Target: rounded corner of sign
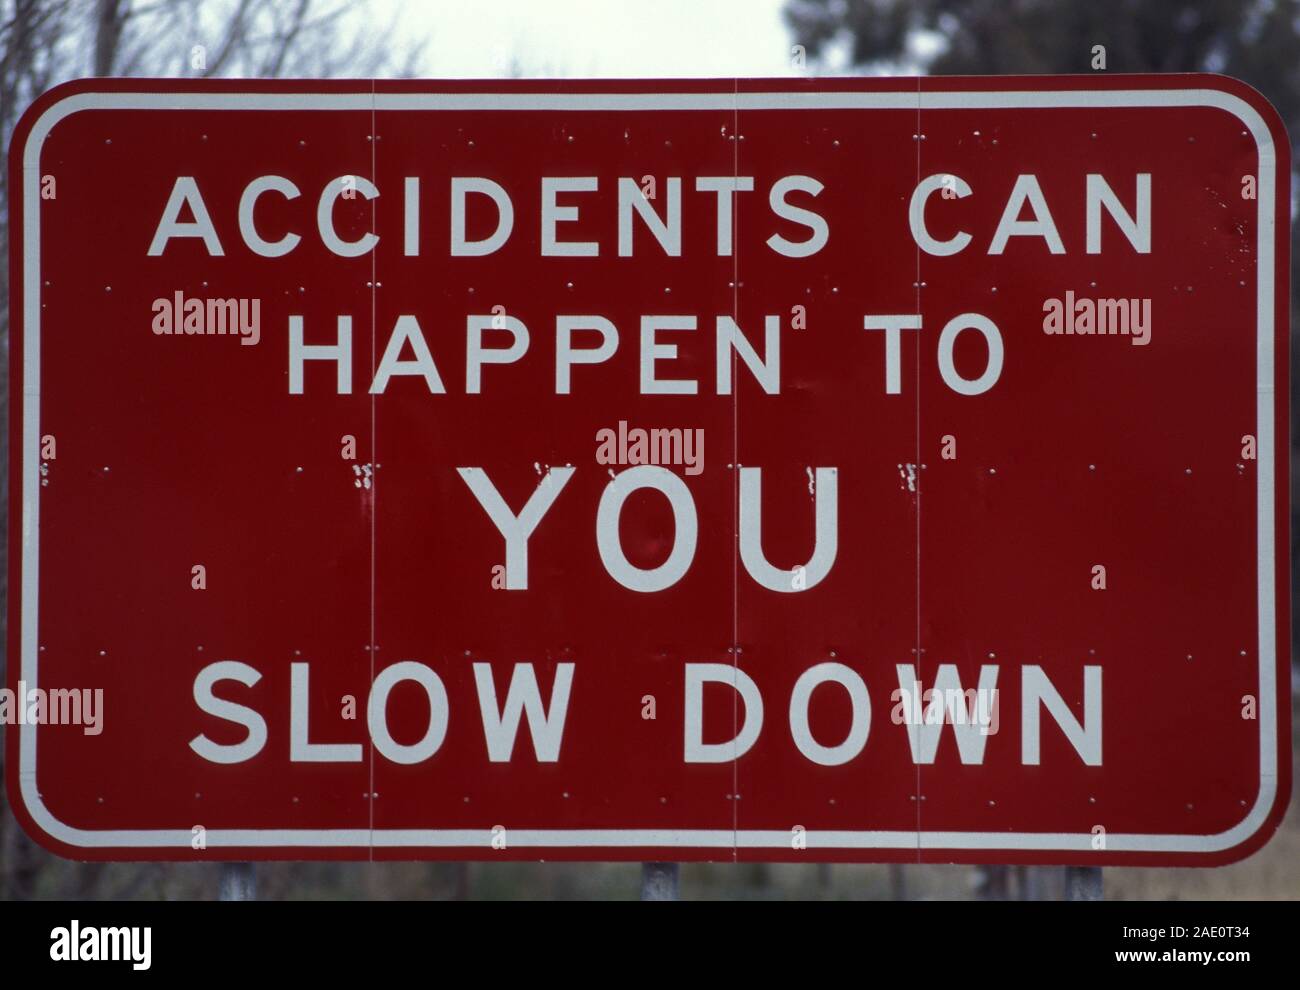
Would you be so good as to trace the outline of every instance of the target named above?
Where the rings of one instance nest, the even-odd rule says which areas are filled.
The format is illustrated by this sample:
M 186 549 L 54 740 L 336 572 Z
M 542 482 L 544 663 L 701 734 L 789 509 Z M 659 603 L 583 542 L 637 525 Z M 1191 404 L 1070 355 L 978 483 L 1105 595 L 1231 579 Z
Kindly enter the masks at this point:
M 28 152 L 33 136 L 37 139 L 37 151 L 55 124 L 72 113 L 90 106 L 84 97 L 93 93 L 107 94 L 103 81 L 92 78 L 80 78 L 59 83 L 45 91 L 28 106 L 16 123 L 11 141 L 11 154 L 23 168 L 39 164 L 28 161 Z
M 1290 141 L 1286 125 L 1280 113 L 1270 100 L 1258 89 L 1249 83 L 1236 77 L 1221 73 L 1200 73 L 1195 76 L 1200 87 L 1210 89 L 1228 98 L 1220 107 L 1235 115 L 1255 138 L 1261 155 L 1267 152 L 1289 161 Z M 1263 141 L 1266 137 L 1268 144 L 1267 149 Z M 1278 169 L 1280 174 L 1287 170 Z
M 20 774 L 16 772 L 8 775 L 6 790 L 11 812 L 26 836 L 46 851 L 66 859 L 87 859 L 87 849 L 74 840 L 81 831 L 55 819 L 38 794 L 29 793 L 30 788 L 20 778 Z
M 1238 828 L 1246 827 L 1250 830 L 1236 838 L 1232 844 L 1217 850 L 1203 861 L 1201 865 L 1223 866 L 1241 862 L 1256 854 L 1274 838 L 1289 809 L 1291 789 L 1290 774 L 1279 774 L 1274 780 L 1270 795 L 1262 795 L 1256 807 L 1262 804 L 1268 805 L 1262 812 L 1257 810 L 1247 815 Z M 1260 783 L 1266 787 L 1266 780 Z

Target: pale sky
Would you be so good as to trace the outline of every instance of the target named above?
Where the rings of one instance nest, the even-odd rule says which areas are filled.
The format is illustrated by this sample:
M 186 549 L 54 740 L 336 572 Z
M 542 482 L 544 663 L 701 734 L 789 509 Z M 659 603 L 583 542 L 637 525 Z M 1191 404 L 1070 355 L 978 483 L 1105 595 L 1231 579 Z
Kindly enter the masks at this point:
M 792 41 L 780 14 L 784 0 L 372 0 L 374 12 L 385 19 L 396 15 L 401 37 L 427 39 L 420 74 L 431 77 L 494 77 L 511 75 L 512 59 L 518 75 L 532 77 L 564 76 L 579 77 L 778 76 L 797 74 L 791 63 Z

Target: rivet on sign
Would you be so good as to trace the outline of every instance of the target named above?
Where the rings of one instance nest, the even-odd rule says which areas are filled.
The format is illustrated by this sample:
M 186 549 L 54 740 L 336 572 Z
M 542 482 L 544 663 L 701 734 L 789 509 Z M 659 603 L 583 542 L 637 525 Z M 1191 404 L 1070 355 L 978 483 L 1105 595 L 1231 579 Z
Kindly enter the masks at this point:
M 298 287 L 298 291 L 301 295 L 305 291 L 304 287 L 300 286 Z
M 830 798 L 828 803 L 832 805 L 836 804 L 836 799 L 832 798 Z
M 567 139 L 568 143 L 572 143 L 574 139 L 572 135 L 569 135 Z
M 204 648 L 201 644 L 197 646 L 197 651 L 199 652 L 203 652 Z
M 302 473 L 303 471 L 303 467 L 299 466 L 297 467 L 296 468 L 296 473 Z
M 990 800 L 989 799 L 988 804 L 990 807 L 995 806 L 995 802 L 994 800 Z
M 99 656 L 104 657 L 102 656 L 106 656 L 106 651 L 102 650 L 99 651 Z
M 1193 810 L 1194 807 L 1192 803 L 1188 803 L 1187 806 L 1187 810 L 1189 811 Z
M 1188 475 L 1192 474 L 1192 470 L 1190 467 L 1185 470 L 1185 473 Z
M 110 139 L 106 139 L 105 142 L 106 145 L 110 145 L 112 144 L 112 140 Z
M 1090 796 L 1089 798 L 1089 802 L 1094 804 L 1097 802 L 1096 801 L 1095 797 Z
M 1240 651 L 1240 655 L 1244 657 L 1245 655 L 1246 657 L 1247 653 L 1245 650 L 1241 650 L 1243 651 Z
M 996 474 L 996 468 L 990 468 L 989 470 L 989 474 Z
M 999 289 L 995 286 L 991 288 L 992 293 L 997 293 Z
M 566 287 L 567 289 L 571 289 L 573 288 L 573 284 L 571 281 L 566 283 Z
M 671 292 L 671 288 L 666 286 L 664 290 L 665 294 L 670 294 Z
M 1096 468 L 1095 464 L 1090 464 L 1089 466 L 1089 470 L 1091 471 L 1095 471 L 1097 469 Z
M 996 654 L 992 652 L 991 651 L 988 655 L 988 659 L 992 659 L 996 658 Z
M 292 802 L 296 804 L 297 803 L 299 803 L 299 799 L 297 795 L 292 797 Z
M 1193 659 L 1193 655 L 1188 653 L 1187 657 L 1186 657 L 1188 661 L 1192 661 Z
M 470 802 L 470 798 L 466 795 L 463 799 L 464 804 L 465 803 L 469 803 Z
M 105 286 L 105 290 L 106 292 L 110 292 L 112 291 L 112 287 L 110 286 Z
M 667 802 L 667 798 L 665 797 L 661 797 L 660 800 L 661 804 L 666 804 Z
M 562 797 L 565 799 L 569 799 L 569 791 L 568 793 L 567 791 L 562 793 Z
M 837 139 L 833 141 L 833 146 L 835 147 L 839 147 L 840 143 Z
M 109 466 L 104 466 L 102 470 L 106 473 L 110 471 L 110 470 Z
M 1096 139 L 1097 136 L 1095 132 L 1092 132 L 1090 136 L 1092 140 L 1093 139 Z
M 381 282 L 376 281 L 375 286 L 377 288 L 382 287 L 382 282 Z
M 1090 287 L 1094 288 L 1096 287 L 1096 283 L 1095 281 L 1091 281 L 1090 283 Z
M 838 287 L 832 287 L 832 290 L 831 290 L 833 294 L 837 294 L 838 292 Z

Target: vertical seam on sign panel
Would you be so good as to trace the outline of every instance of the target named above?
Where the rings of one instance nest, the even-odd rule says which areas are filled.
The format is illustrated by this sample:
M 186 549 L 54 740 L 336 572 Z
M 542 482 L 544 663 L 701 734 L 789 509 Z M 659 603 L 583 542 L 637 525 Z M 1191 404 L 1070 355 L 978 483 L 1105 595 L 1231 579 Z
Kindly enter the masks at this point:
M 922 487 L 921 466 L 921 348 L 919 338 L 915 354 L 915 428 L 914 432 L 915 464 L 913 471 L 915 479 L 915 564 L 915 667 L 918 682 L 923 678 L 921 635 L 921 496 Z M 914 779 L 916 822 L 916 860 L 921 861 L 922 807 L 923 796 L 921 790 L 922 764 L 917 762 L 914 769 Z M 921 180 L 921 150 L 923 139 L 921 98 L 921 77 L 917 79 L 916 139 L 914 190 Z M 914 292 L 916 313 L 921 318 L 921 249 L 918 241 L 915 246 Z M 918 725 L 918 741 L 920 729 Z
M 376 527 L 378 480 L 377 475 L 378 455 L 376 441 L 376 395 L 368 388 L 370 407 L 370 444 L 371 480 L 369 522 L 370 534 L 369 609 L 369 670 L 371 691 L 375 680 L 375 661 L 377 650 L 375 622 L 376 610 Z M 377 337 L 376 312 L 376 300 L 378 284 L 377 265 L 377 240 L 370 251 L 371 269 L 370 314 L 371 321 L 370 378 L 373 383 L 376 370 L 375 361 L 375 349 Z M 375 749 L 373 741 L 369 748 L 369 826 L 371 838 L 369 853 L 370 862 L 374 861 L 375 795 Z M 372 78 L 370 117 L 371 181 L 377 186 L 377 135 L 375 101 L 375 86 Z M 371 232 L 377 229 L 376 197 L 371 199 Z
M 733 662 L 733 739 L 738 737 L 739 700 L 738 696 L 740 647 L 738 633 L 739 514 L 740 470 L 738 440 L 739 427 L 738 420 L 739 387 L 736 362 L 737 352 L 733 347 L 730 352 L 733 443 L 732 503 L 733 511 L 732 654 Z M 738 327 L 739 263 L 738 212 L 735 207 L 737 195 L 733 190 L 731 215 L 732 231 L 732 319 Z M 738 766 L 739 754 L 733 747 L 733 837 L 732 848 L 733 862 L 738 861 L 740 788 Z M 739 79 L 733 79 L 733 187 L 737 185 L 739 176 Z

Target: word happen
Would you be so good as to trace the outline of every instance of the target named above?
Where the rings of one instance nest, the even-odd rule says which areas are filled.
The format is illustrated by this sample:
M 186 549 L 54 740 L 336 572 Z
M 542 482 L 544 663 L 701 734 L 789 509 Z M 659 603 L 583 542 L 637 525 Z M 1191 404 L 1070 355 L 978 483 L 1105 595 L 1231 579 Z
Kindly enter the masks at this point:
M 940 378 L 949 389 L 960 395 L 981 395 L 993 387 L 1000 378 L 1005 358 L 1001 330 L 988 317 L 973 312 L 958 314 L 943 326 L 936 346 Z M 732 393 L 732 364 L 745 366 L 766 395 L 781 393 L 781 317 L 766 315 L 762 356 L 732 317 L 719 314 L 714 321 L 715 392 L 721 396 Z M 699 395 L 702 384 L 695 378 L 672 378 L 660 366 L 678 359 L 679 344 L 665 339 L 668 334 L 686 333 L 683 343 L 692 341 L 699 324 L 695 315 L 641 315 L 638 350 L 638 392 L 643 395 Z M 518 363 L 530 350 L 531 332 L 523 321 L 499 308 L 497 313 L 467 315 L 464 379 L 465 394 L 481 394 L 485 366 Z M 615 355 L 620 343 L 619 328 L 610 320 L 599 315 L 555 316 L 555 394 L 571 394 L 574 366 L 603 364 Z M 384 394 L 394 378 L 413 376 L 423 380 L 429 394 L 447 394 L 446 385 L 416 315 L 398 315 L 368 389 L 370 394 Z M 337 315 L 335 343 L 306 343 L 303 316 L 290 315 L 288 339 L 288 388 L 291 395 L 304 394 L 306 363 L 333 364 L 336 395 L 353 393 L 352 316 Z M 883 334 L 885 392 L 892 395 L 901 393 L 901 333 L 922 331 L 921 314 L 868 314 L 863 317 L 862 329 Z M 982 336 L 987 354 L 984 371 L 969 379 L 957 371 L 953 356 L 958 338 L 969 330 Z M 575 333 L 597 331 L 602 339 L 597 346 L 576 346 Z

